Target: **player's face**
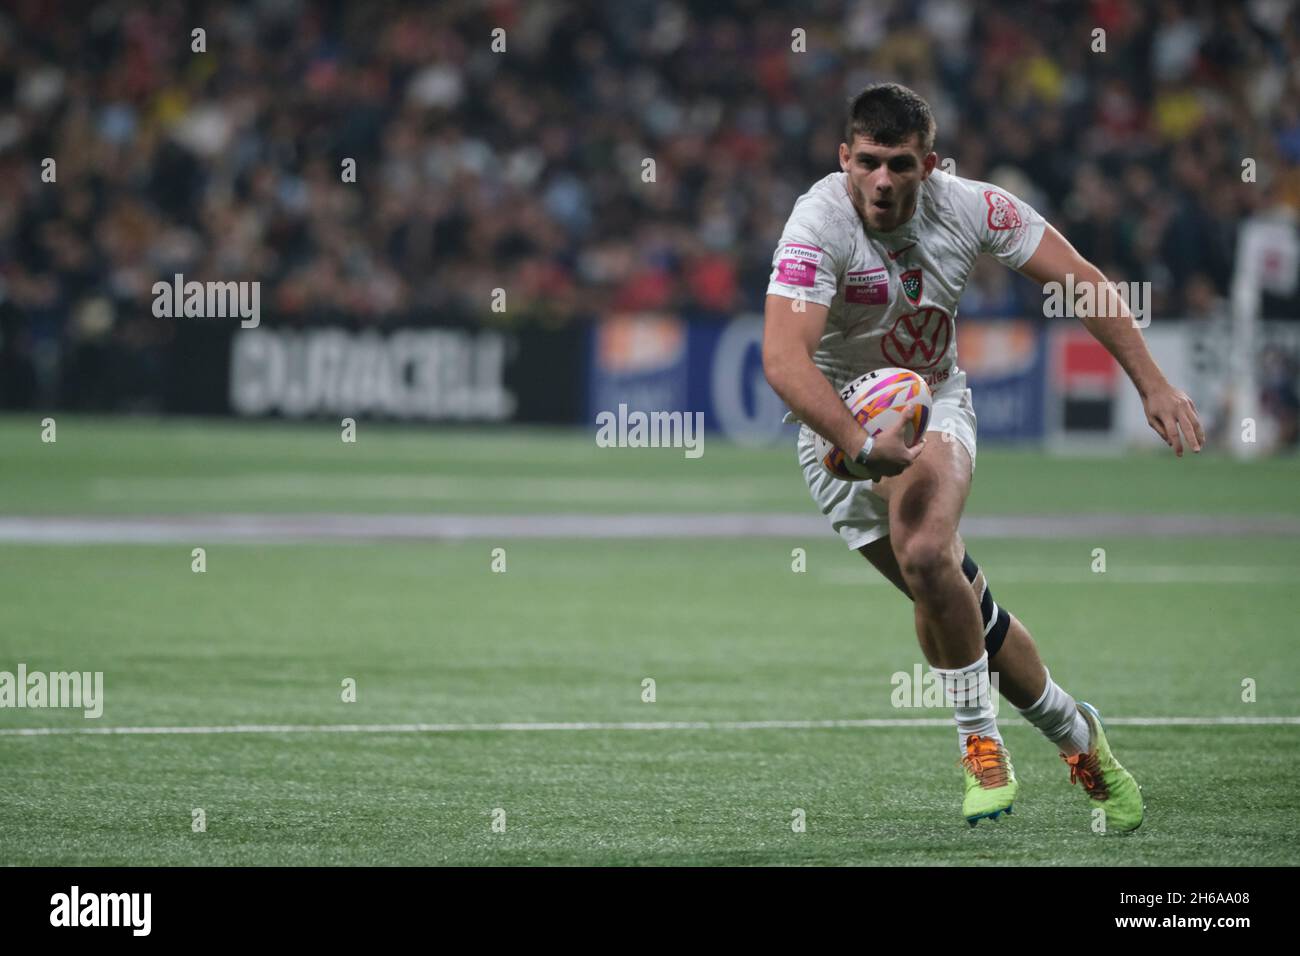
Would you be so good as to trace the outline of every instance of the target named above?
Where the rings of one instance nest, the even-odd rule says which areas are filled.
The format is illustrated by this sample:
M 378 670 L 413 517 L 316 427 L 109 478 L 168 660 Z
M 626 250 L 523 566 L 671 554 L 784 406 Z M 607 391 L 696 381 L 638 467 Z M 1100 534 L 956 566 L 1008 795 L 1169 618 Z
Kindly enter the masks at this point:
M 885 146 L 864 135 L 857 135 L 852 144 L 840 144 L 840 167 L 847 173 L 852 201 L 868 227 L 876 231 L 889 232 L 910 219 L 915 209 L 917 193 L 921 182 L 928 178 L 937 160 L 936 153 L 925 154 L 919 142 L 919 137 L 914 135 L 903 145 Z

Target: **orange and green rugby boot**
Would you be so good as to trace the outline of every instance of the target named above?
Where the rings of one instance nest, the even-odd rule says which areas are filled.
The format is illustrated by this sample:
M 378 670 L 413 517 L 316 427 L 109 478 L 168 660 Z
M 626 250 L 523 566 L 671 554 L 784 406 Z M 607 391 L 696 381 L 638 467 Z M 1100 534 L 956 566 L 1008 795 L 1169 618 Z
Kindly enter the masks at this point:
M 1140 787 L 1132 775 L 1116 759 L 1109 745 L 1099 713 L 1093 705 L 1080 701 L 1077 707 L 1090 726 L 1089 748 L 1086 752 L 1071 756 L 1061 755 L 1070 768 L 1070 784 L 1080 783 L 1090 799 L 1099 803 L 1104 812 L 1107 832 L 1130 832 L 1139 828 L 1144 816 L 1144 806 Z
M 1002 813 L 1011 814 L 1013 802 L 1018 792 L 1018 783 L 1007 751 L 996 739 L 973 734 L 966 740 L 966 753 L 960 762 L 965 776 L 965 792 L 962 808 L 963 814 L 970 826 L 974 828 L 979 820 L 986 818 L 996 820 Z

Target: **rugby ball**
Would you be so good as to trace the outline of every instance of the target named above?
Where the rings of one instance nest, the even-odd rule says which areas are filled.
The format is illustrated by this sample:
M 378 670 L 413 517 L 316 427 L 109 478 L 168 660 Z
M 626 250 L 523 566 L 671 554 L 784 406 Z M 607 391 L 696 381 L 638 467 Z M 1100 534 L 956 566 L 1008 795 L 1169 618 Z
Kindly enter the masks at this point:
M 902 418 L 906 420 L 904 436 L 909 446 L 920 440 L 927 428 L 932 407 L 932 396 L 924 380 L 913 370 L 893 367 L 873 371 L 856 378 L 841 389 L 840 396 L 856 419 L 873 438 Z M 838 479 L 849 481 L 864 480 L 849 472 L 844 465 L 844 452 L 819 435 L 815 435 L 815 451 L 817 459 L 825 470 Z

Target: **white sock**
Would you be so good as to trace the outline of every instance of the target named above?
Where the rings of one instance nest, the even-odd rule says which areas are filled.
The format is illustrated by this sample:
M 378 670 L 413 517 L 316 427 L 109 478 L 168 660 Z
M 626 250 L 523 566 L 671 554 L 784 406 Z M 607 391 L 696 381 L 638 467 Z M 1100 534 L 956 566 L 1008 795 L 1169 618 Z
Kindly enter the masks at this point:
M 1089 745 L 1090 729 L 1088 723 L 1078 709 L 1075 700 L 1050 678 L 1050 673 L 1045 669 L 1047 685 L 1040 699 L 1029 708 L 1020 709 L 1020 713 L 1068 756 L 1086 751 Z
M 989 680 L 987 651 L 984 651 L 978 660 L 961 668 L 951 669 L 931 667 L 931 671 L 938 676 L 944 689 L 945 700 L 953 707 L 957 726 L 959 755 L 965 757 L 967 738 L 973 734 L 992 738 L 1002 744 L 1002 738 L 996 724 L 996 710 L 994 704 L 994 694 Z

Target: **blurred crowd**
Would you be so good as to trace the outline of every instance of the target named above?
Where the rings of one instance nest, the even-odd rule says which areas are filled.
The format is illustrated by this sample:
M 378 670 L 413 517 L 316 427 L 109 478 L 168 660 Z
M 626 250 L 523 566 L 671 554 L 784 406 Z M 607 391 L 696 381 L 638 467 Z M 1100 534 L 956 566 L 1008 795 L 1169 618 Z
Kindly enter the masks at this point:
M 11 0 L 0 16 L 0 379 L 16 380 L 20 354 L 37 377 L 73 345 L 116 341 L 144 356 L 174 333 L 175 322 L 153 318 L 151 286 L 160 279 L 260 280 L 265 321 L 384 323 L 424 316 L 493 323 L 568 323 L 624 310 L 669 309 L 704 318 L 761 308 L 773 247 L 796 196 L 836 166 L 846 98 L 871 81 L 899 80 L 928 98 L 938 118 L 937 152 L 963 176 L 994 181 L 1028 199 L 1114 280 L 1151 280 L 1157 316 L 1219 310 L 1228 291 L 1237 223 L 1256 210 L 1300 206 L 1300 12 L 1290 0 L 975 3 L 971 0 L 812 0 L 799 4 L 711 0 L 346 2 L 259 0 L 244 3 L 102 2 L 86 6 Z M 1040 314 L 1041 294 L 1002 269 L 981 267 L 963 302 L 963 315 Z M 56 182 L 42 181 L 43 158 L 56 160 Z M 344 181 L 345 160 L 355 160 L 355 182 Z

